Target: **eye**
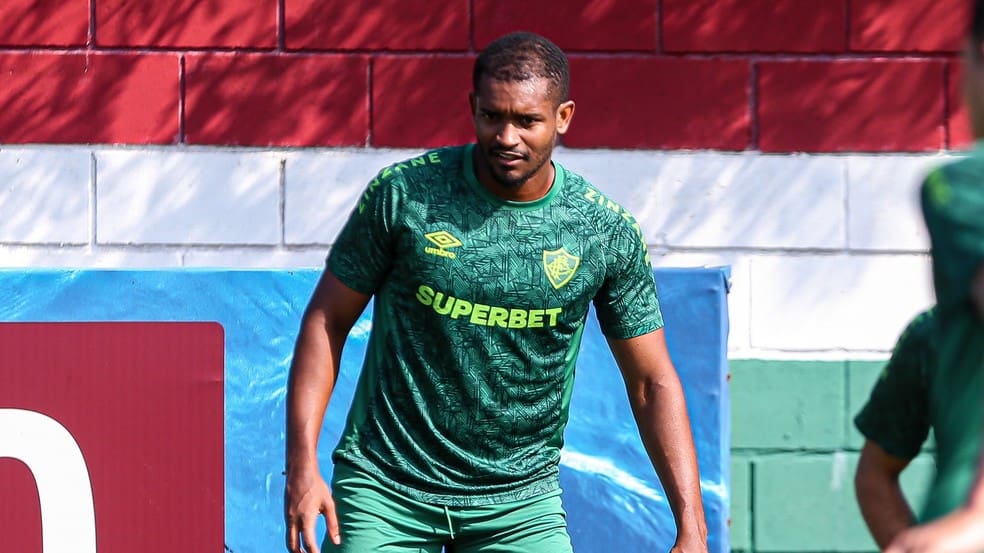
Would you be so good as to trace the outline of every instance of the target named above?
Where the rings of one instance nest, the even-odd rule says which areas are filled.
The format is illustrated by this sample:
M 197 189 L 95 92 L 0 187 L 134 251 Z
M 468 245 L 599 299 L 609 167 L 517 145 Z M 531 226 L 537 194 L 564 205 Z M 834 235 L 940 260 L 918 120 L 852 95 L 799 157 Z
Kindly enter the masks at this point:
M 518 119 L 518 124 L 524 128 L 528 128 L 533 126 L 539 121 L 535 118 L 530 116 L 523 116 Z

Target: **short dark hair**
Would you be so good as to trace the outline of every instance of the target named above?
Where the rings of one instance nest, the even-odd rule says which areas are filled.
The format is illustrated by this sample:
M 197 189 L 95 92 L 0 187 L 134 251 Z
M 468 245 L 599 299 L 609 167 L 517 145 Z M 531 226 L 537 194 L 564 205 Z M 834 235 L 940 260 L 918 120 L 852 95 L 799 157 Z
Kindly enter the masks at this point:
M 974 41 L 977 44 L 984 42 L 984 0 L 975 0 L 973 7 L 973 12 L 971 18 L 971 22 L 968 31 L 970 36 Z M 975 47 L 975 52 L 978 50 Z
M 567 100 L 569 95 L 569 66 L 567 58 L 563 51 L 550 40 L 531 32 L 515 32 L 503 36 L 490 43 L 480 54 L 475 62 L 473 72 L 473 88 L 477 91 L 482 78 L 486 76 L 498 81 L 507 82 L 514 82 L 537 78 L 543 78 L 549 80 L 551 91 L 558 104 Z

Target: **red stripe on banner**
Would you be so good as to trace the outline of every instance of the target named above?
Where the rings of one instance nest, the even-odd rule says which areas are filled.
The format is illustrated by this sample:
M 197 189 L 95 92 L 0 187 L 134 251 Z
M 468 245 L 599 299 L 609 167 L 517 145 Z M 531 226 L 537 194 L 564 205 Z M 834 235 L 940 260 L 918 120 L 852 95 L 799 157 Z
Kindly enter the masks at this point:
M 37 522 L 39 510 L 46 532 L 59 528 L 72 528 L 73 551 L 82 551 L 85 544 L 86 501 L 93 507 L 99 553 L 199 551 L 222 551 L 224 535 L 223 416 L 224 340 L 222 327 L 213 323 L 1 323 L 0 328 L 0 430 L 4 435 L 0 457 L 18 459 L 21 463 L 0 465 L 0 489 L 11 490 L 0 504 L 0 521 L 21 521 L 16 525 L 4 525 L 4 551 L 37 551 Z M 45 553 L 58 553 L 49 535 L 45 535 Z M 73 463 L 72 452 L 84 459 L 84 471 Z M 68 539 L 57 532 L 53 539 Z

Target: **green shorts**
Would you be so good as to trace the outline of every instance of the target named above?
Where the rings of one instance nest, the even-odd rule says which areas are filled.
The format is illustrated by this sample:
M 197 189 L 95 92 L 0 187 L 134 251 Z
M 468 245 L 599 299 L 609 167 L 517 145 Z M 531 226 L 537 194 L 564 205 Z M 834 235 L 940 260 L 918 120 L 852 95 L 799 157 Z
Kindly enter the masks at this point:
M 573 553 L 566 525 L 566 514 L 563 509 L 559 490 L 526 500 L 472 507 L 449 507 L 419 502 L 387 488 L 372 476 L 346 463 L 336 463 L 332 480 L 333 494 L 340 526 L 342 545 L 336 546 L 326 537 L 321 551 L 350 553 L 387 552 L 440 553 L 445 546 L 448 553 Z

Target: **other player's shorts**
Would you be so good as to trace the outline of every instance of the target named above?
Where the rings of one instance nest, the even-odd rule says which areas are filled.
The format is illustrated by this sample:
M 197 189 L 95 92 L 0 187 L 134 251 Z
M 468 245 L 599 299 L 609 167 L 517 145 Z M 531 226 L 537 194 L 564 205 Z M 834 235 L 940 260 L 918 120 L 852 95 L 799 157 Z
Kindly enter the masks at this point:
M 560 490 L 525 500 L 483 506 L 451 507 L 422 503 L 389 489 L 364 471 L 343 462 L 336 464 L 332 481 L 333 494 L 340 526 L 342 544 L 336 547 L 326 535 L 322 551 L 337 553 L 397 552 L 406 553 L 440 553 L 443 547 L 454 553 L 573 553 L 566 525 L 566 514 L 561 504 Z

